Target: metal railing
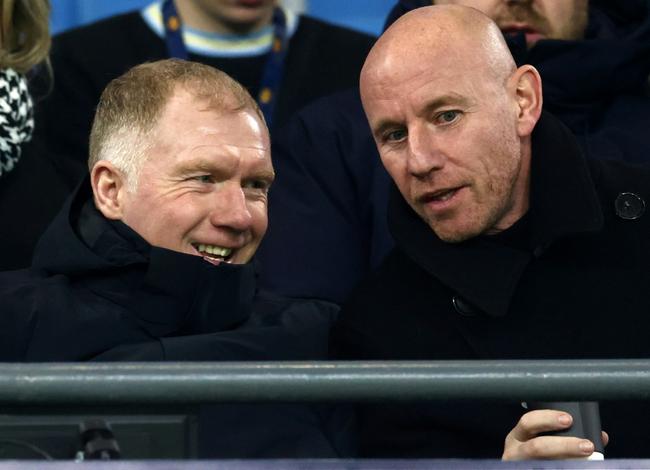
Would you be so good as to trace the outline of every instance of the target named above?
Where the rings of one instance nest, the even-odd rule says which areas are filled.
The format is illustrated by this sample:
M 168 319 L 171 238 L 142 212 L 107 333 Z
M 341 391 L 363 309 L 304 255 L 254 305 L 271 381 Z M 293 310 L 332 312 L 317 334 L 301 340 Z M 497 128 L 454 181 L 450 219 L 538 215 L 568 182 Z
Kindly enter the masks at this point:
M 189 404 L 227 402 L 293 402 L 320 401 L 335 402 L 436 400 L 454 398 L 465 399 L 516 400 L 605 400 L 612 399 L 645 400 L 650 398 L 650 360 L 472 361 L 311 362 L 236 362 L 86 363 L 0 364 L 0 405 L 56 405 Z

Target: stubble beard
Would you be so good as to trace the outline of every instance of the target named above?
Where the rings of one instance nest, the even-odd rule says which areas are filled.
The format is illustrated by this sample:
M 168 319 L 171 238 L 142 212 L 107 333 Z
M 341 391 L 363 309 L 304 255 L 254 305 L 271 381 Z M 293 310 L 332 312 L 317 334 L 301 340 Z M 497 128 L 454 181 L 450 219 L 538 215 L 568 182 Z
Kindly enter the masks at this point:
M 468 210 L 472 210 L 473 214 L 468 214 L 471 219 L 460 226 L 456 225 L 445 231 L 445 221 L 421 215 L 440 240 L 447 243 L 460 243 L 482 235 L 493 235 L 507 229 L 515 223 L 518 219 L 511 221 L 505 226 L 499 226 L 500 222 L 513 210 L 516 202 L 513 194 L 522 168 L 522 159 L 521 150 L 518 143 L 513 141 L 506 145 L 505 150 L 508 154 L 513 156 L 508 168 L 504 174 L 488 183 L 486 193 L 492 196 L 488 199 L 495 202 L 484 211 L 480 210 L 487 202 L 478 198 L 473 202 Z M 462 217 L 463 207 L 458 207 L 459 212 L 450 217 L 449 223 L 453 224 L 453 220 Z

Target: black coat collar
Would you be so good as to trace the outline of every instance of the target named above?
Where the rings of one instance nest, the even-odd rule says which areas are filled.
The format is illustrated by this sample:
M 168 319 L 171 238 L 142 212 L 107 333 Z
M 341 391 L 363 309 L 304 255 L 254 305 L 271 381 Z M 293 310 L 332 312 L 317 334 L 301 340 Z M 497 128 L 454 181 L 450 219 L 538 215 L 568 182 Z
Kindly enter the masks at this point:
M 531 206 L 529 213 L 531 228 L 530 246 L 536 248 L 530 252 L 508 247 L 490 240 L 489 237 L 480 237 L 457 244 L 446 243 L 440 240 L 406 203 L 393 185 L 388 214 L 390 227 L 398 248 L 416 263 L 447 286 L 455 291 L 473 306 L 492 316 L 502 316 L 507 313 L 510 301 L 523 271 L 535 254 L 537 256 L 558 238 L 575 233 L 597 231 L 603 227 L 603 214 L 586 163 L 572 135 L 561 123 L 548 114 L 544 114 L 538 123 L 533 134 L 532 147 Z
M 151 246 L 134 231 L 120 221 L 108 221 L 94 207 L 89 183 L 87 178 L 75 192 L 40 240 L 34 256 L 32 268 L 51 275 L 63 275 L 82 284 L 97 296 L 118 305 L 132 314 L 132 319 L 154 337 L 182 334 L 208 333 L 230 328 L 243 322 L 250 316 L 255 288 L 253 264 L 213 266 L 199 257 Z

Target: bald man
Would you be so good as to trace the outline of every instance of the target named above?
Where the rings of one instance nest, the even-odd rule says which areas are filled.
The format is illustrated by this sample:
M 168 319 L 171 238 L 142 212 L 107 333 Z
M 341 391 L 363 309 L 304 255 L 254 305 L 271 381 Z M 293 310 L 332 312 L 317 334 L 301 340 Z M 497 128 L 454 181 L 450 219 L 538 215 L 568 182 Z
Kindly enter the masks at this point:
M 260 250 L 260 282 L 269 289 L 296 297 L 316 297 L 343 302 L 356 284 L 382 261 L 394 244 L 386 224 L 386 208 L 389 179 L 379 160 L 356 89 L 350 93 L 328 97 L 301 110 L 288 126 L 273 136 L 274 162 L 278 175 L 271 195 L 270 230 Z M 562 121 L 576 135 L 586 158 L 619 160 L 637 164 L 650 161 L 650 140 L 646 137 L 650 124 L 650 103 L 648 81 L 650 70 L 650 4 L 645 0 L 614 2 L 607 0 L 580 0 L 435 0 L 435 4 L 458 3 L 476 7 L 494 19 L 506 35 L 518 64 L 530 63 L 538 69 L 543 79 L 544 108 Z M 432 4 L 432 0 L 400 0 L 389 19 L 389 24 L 410 9 Z
M 345 305 L 332 332 L 332 350 L 339 359 L 573 359 L 650 357 L 647 338 L 649 305 L 650 219 L 644 212 L 650 186 L 650 170 L 585 159 L 570 131 L 542 109 L 542 81 L 532 65 L 516 66 L 497 25 L 477 10 L 461 6 L 441 5 L 418 9 L 404 16 L 386 31 L 369 54 L 361 75 L 361 98 L 379 154 L 394 184 L 389 205 L 389 226 L 397 244 L 377 272 L 364 282 Z M 519 403 L 445 403 L 404 406 L 365 406 L 359 409 L 361 453 L 365 456 L 499 457 L 503 436 L 522 413 Z M 538 435 L 539 431 L 570 427 L 570 416 L 552 410 L 527 414 L 508 438 L 504 458 L 587 457 L 593 450 L 593 443 L 583 440 Z M 609 403 L 601 405 L 603 426 L 613 437 L 609 457 L 648 457 L 638 406 Z

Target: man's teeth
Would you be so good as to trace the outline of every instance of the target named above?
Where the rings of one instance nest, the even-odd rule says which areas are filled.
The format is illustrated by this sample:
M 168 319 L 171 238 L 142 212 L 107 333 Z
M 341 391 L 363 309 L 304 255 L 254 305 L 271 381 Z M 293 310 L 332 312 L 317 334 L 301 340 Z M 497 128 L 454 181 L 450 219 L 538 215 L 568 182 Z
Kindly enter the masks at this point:
M 436 195 L 434 199 L 438 201 L 445 201 L 449 199 L 455 194 L 456 190 L 448 190 L 441 194 Z
M 197 248 L 199 252 L 219 256 L 224 258 L 228 257 L 231 253 L 232 249 L 220 247 L 212 245 L 203 244 L 199 244 Z

